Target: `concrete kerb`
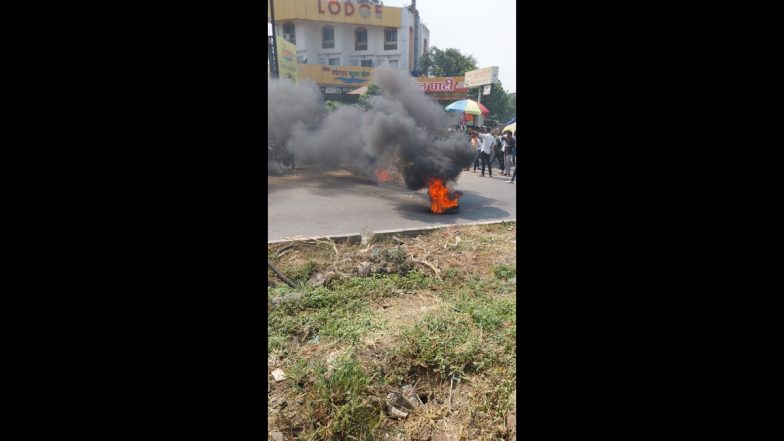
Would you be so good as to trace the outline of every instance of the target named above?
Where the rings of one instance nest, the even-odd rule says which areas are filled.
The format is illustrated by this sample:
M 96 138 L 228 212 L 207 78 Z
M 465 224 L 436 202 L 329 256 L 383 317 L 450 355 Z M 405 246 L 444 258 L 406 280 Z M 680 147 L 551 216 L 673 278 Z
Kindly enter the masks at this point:
M 403 229 L 383 230 L 370 233 L 374 238 L 387 238 L 393 236 L 404 236 L 411 237 L 440 229 L 449 228 L 470 226 L 500 224 L 516 222 L 516 219 L 499 220 L 467 223 Z M 273 244 L 294 242 L 328 238 L 336 242 L 361 243 L 368 239 L 363 237 L 361 233 L 329 236 L 297 237 L 268 241 L 268 244 Z
M 322 240 L 327 238 L 337 243 L 339 242 L 344 243 L 354 243 L 359 244 L 362 240 L 362 235 L 358 233 L 353 234 L 333 235 L 302 237 L 295 237 L 273 240 L 268 240 L 268 245 L 275 244 L 297 242 L 303 242 L 315 240 Z

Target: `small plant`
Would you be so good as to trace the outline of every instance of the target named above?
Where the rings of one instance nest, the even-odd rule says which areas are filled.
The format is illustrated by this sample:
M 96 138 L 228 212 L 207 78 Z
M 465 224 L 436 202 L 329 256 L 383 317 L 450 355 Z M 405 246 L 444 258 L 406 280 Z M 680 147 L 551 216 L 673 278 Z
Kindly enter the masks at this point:
M 410 359 L 413 366 L 425 367 L 439 374 L 445 379 L 455 374 L 463 374 L 470 364 L 482 357 L 482 350 L 477 328 L 462 314 L 449 310 L 444 310 L 426 315 L 422 322 L 407 330 L 403 334 L 407 344 L 401 351 L 399 355 Z
M 400 247 L 388 251 L 388 259 L 398 264 L 402 264 L 406 261 L 407 255 L 405 251 Z
M 503 279 L 507 279 L 513 277 L 515 277 L 516 273 L 516 269 L 514 267 L 504 264 L 495 264 L 493 267 L 493 273 L 499 278 Z
M 308 401 L 312 420 L 310 429 L 303 434 L 303 439 L 340 439 L 373 440 L 377 430 L 382 423 L 380 406 L 367 400 L 370 390 L 371 378 L 352 354 L 339 356 L 331 370 L 323 362 L 312 366 L 315 378 L 311 395 Z
M 290 270 L 290 273 L 286 275 L 296 282 L 303 283 L 307 281 L 311 276 L 317 272 L 317 267 L 316 262 L 309 258 L 304 264 L 294 268 Z
M 448 268 L 442 273 L 445 278 L 458 278 L 460 274 L 460 272 L 457 268 L 453 268 L 451 267 L 449 268 Z
M 514 302 L 510 300 L 500 299 L 484 295 L 472 297 L 465 296 L 458 301 L 456 305 L 456 309 L 470 316 L 473 321 L 481 328 L 485 330 L 494 330 L 500 327 L 505 323 L 514 318 L 516 306 Z

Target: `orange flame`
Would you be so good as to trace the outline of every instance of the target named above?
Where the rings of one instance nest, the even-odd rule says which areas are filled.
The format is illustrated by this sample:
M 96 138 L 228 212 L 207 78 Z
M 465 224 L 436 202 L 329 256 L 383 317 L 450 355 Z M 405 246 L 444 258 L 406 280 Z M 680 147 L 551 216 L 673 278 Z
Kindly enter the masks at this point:
M 457 201 L 458 195 L 451 196 L 447 187 L 443 185 L 443 179 L 439 178 L 431 178 L 429 181 L 429 186 L 428 193 L 431 199 L 431 211 L 435 213 L 443 213 L 450 208 L 459 206 Z
M 381 183 L 389 181 L 391 178 L 387 171 L 386 170 L 382 168 L 378 168 L 375 172 L 376 178 L 377 176 L 377 181 Z

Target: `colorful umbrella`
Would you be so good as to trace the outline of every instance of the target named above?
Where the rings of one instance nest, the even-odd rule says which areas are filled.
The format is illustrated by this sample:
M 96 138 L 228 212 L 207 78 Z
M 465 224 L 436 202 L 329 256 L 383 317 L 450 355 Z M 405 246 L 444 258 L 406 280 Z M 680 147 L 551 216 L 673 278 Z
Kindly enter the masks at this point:
M 483 105 L 475 101 L 468 99 L 457 101 L 445 107 L 445 110 L 450 111 L 457 112 L 461 112 L 474 115 L 480 115 L 480 113 L 484 115 L 489 115 L 489 110 Z

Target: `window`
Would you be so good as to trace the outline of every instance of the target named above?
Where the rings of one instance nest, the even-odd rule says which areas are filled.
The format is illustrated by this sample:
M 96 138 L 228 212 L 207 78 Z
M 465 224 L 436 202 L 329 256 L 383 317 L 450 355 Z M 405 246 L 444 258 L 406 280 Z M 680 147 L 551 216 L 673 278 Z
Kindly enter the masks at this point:
M 302 64 L 307 64 L 307 55 L 298 55 L 297 58 L 297 63 Z
M 373 67 L 373 60 L 371 59 L 364 59 L 366 60 L 361 60 L 361 66 L 364 67 Z
M 336 66 L 340 65 L 340 58 L 338 57 L 334 57 L 336 58 L 329 58 L 329 65 Z
M 359 27 L 355 32 L 355 51 L 365 50 L 369 49 L 368 48 L 368 38 L 367 29 L 363 27 Z
M 384 50 L 397 50 L 397 29 L 385 29 L 384 34 Z
M 360 66 L 360 60 L 356 59 L 352 59 L 351 62 L 351 66 Z
M 290 22 L 287 22 L 283 24 L 283 38 L 290 42 L 296 44 L 295 33 L 295 28 L 294 24 Z
M 389 60 L 388 63 L 391 68 L 397 69 L 398 67 L 398 60 Z
M 334 48 L 334 28 L 328 25 L 323 27 L 322 32 L 322 48 Z

